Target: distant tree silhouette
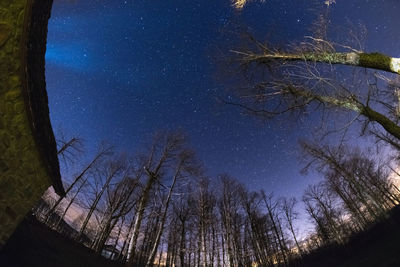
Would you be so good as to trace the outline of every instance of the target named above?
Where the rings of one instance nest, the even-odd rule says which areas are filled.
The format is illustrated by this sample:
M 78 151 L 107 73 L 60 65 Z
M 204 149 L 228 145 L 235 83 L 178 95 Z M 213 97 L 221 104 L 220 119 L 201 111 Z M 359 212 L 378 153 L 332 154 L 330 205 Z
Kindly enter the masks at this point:
M 49 212 L 57 201 L 50 193 L 46 194 L 33 211 L 37 217 L 64 235 L 74 238 L 81 236 L 78 240 L 98 253 L 106 246 L 117 251 L 115 258 L 132 266 L 221 266 L 226 265 L 235 267 L 256 265 L 269 267 L 284 266 L 295 266 L 310 259 L 315 251 L 343 247 L 354 236 L 368 230 L 372 225 L 385 222 L 400 201 L 399 190 L 389 177 L 393 172 L 393 167 L 376 161 L 373 155 L 344 145 L 336 146 L 302 142 L 305 162 L 309 162 L 304 171 L 312 168 L 322 175 L 322 182 L 309 186 L 305 191 L 302 198 L 306 212 L 315 230 L 304 239 L 300 240 L 296 231 L 297 215 L 300 211 L 295 199 L 277 198 L 263 191 L 253 192 L 227 174 L 220 175 L 215 179 L 204 177 L 201 164 L 196 160 L 195 153 L 189 149 L 185 136 L 175 132 L 167 132 L 155 136 L 152 144 L 146 153 L 138 153 L 129 160 L 117 152 L 104 154 L 97 164 L 91 165 L 92 159 L 76 177 L 80 177 L 69 193 L 64 204 Z M 81 209 L 81 214 L 74 217 L 70 227 L 64 219 L 68 209 L 73 205 Z

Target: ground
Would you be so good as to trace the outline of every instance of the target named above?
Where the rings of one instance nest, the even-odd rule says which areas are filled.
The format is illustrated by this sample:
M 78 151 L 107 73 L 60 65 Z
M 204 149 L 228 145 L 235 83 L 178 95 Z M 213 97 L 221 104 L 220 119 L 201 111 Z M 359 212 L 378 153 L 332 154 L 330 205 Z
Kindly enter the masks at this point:
M 400 266 L 400 205 L 390 212 L 390 217 L 386 220 L 371 226 L 371 228 L 361 233 L 355 235 L 351 237 L 348 243 L 340 246 L 331 246 L 320 249 L 305 257 L 301 263 L 295 263 L 291 266 L 322 267 L 320 266 L 329 267 L 396 267 Z
M 93 253 L 90 249 L 52 230 L 32 217 L 26 217 L 11 237 L 6 245 L 0 252 L 0 267 L 7 267 L 107 267 L 123 267 L 122 263 L 113 262 Z M 322 248 L 303 258 L 301 262 L 295 262 L 290 266 L 322 267 L 396 267 L 400 266 L 400 248 L 399 244 L 400 236 L 400 207 L 396 207 L 392 212 L 390 218 L 383 222 L 376 224 L 366 231 L 353 236 L 347 244 L 339 246 L 333 246 Z
M 80 244 L 50 229 L 32 217 L 28 217 L 23 220 L 0 253 L 0 266 L 5 267 L 95 267 L 120 267 L 124 264 L 113 262 L 93 253 L 92 251 Z

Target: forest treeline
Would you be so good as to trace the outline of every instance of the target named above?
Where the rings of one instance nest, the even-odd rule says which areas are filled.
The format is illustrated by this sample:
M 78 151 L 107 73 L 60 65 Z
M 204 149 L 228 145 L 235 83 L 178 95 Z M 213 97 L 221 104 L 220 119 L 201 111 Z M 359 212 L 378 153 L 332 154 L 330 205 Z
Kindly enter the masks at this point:
M 350 236 L 368 229 L 375 223 L 386 220 L 391 209 L 400 202 L 400 191 L 391 178 L 397 173 L 387 164 L 379 164 L 372 156 L 358 149 L 342 145 L 338 147 L 302 143 L 302 147 L 308 158 L 308 167 L 318 171 L 323 178 L 320 183 L 308 186 L 301 199 L 278 197 L 264 191 L 251 191 L 227 173 L 211 178 L 206 176 L 205 168 L 197 158 L 184 135 L 176 132 L 163 132 L 156 135 L 144 151 L 134 156 L 123 155 L 107 144 L 100 144 L 96 153 L 90 156 L 82 153 L 81 142 L 77 137 L 67 142 L 60 142 L 59 155 L 70 169 L 79 170 L 67 179 L 66 198 L 57 198 L 49 191 L 33 210 L 37 218 L 52 228 L 63 233 L 93 249 L 97 253 L 125 263 L 129 266 L 288 266 L 320 247 L 345 244 Z M 299 233 L 299 226 L 310 222 L 314 229 L 312 233 Z M 299 218 L 300 213 L 307 217 L 307 222 Z

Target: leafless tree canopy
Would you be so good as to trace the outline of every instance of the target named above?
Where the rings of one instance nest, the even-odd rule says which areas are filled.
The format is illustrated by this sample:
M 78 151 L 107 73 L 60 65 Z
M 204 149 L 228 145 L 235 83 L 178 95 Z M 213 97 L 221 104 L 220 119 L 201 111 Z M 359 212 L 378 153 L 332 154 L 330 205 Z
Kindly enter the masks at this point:
M 232 48 L 229 55 L 234 61 L 230 66 L 239 69 L 242 79 L 236 79 L 235 83 L 240 85 L 229 89 L 230 95 L 225 102 L 239 107 L 246 113 L 263 118 L 269 119 L 282 116 L 287 114 L 296 118 L 318 113 L 325 124 L 332 124 L 338 114 L 349 114 L 350 119 L 338 123 L 340 127 L 335 130 L 345 129 L 356 122 L 360 125 L 362 132 L 374 132 L 380 139 L 385 141 L 389 138 L 400 139 L 400 129 L 398 123 L 399 98 L 398 93 L 398 78 L 399 70 L 396 66 L 398 59 L 379 53 L 369 53 L 364 51 L 363 40 L 366 30 L 361 26 L 352 26 L 347 32 L 346 37 L 335 41 L 329 33 L 331 27 L 327 15 L 319 15 L 312 27 L 312 35 L 304 37 L 303 41 L 279 47 L 267 42 L 262 42 L 247 33 L 248 43 L 242 48 Z
M 223 174 L 213 179 L 204 176 L 203 168 L 182 134 L 165 132 L 155 136 L 147 151 L 131 158 L 111 151 L 109 147 L 100 146 L 99 150 L 75 177 L 65 199 L 55 199 L 48 192 L 34 210 L 35 215 L 49 226 L 81 242 L 101 255 L 104 248 L 113 248 L 111 259 L 125 261 L 127 265 L 204 266 L 250 266 L 255 263 L 261 266 L 290 266 L 318 247 L 346 243 L 349 237 L 370 227 L 374 223 L 386 220 L 392 208 L 399 204 L 400 190 L 390 177 L 393 173 L 391 163 L 377 161 L 372 155 L 344 145 L 336 146 L 318 145 L 304 142 L 302 146 L 308 163 L 306 169 L 314 168 L 323 178 L 322 182 L 310 186 L 305 190 L 302 200 L 305 209 L 301 210 L 295 198 L 280 198 L 262 191 L 252 192 L 228 174 Z M 299 227 L 300 221 L 299 214 L 306 214 L 313 229 L 308 235 Z

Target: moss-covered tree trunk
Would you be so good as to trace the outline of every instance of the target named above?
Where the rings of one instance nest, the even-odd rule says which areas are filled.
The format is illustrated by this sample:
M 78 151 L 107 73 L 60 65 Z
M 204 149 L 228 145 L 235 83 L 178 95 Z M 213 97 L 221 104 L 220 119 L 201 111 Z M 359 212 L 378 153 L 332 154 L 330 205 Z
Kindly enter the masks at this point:
M 330 64 L 336 64 L 349 65 L 386 71 L 389 72 L 400 74 L 400 58 L 394 58 L 378 52 L 370 53 L 359 53 L 355 52 L 343 53 L 301 53 L 297 54 L 275 53 L 270 53 L 258 54 L 237 52 L 240 56 L 242 61 L 262 63 L 268 64 L 272 61 L 303 61 L 318 62 Z

